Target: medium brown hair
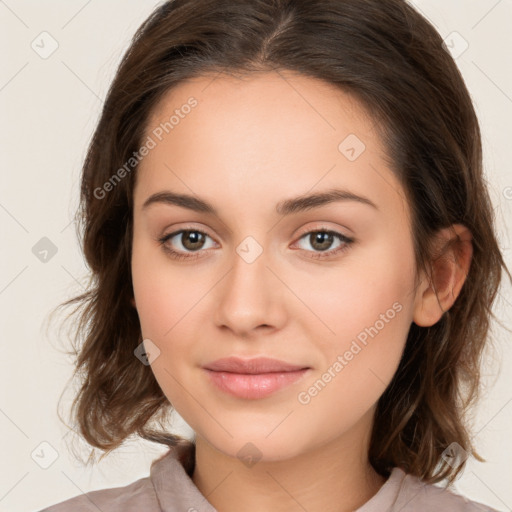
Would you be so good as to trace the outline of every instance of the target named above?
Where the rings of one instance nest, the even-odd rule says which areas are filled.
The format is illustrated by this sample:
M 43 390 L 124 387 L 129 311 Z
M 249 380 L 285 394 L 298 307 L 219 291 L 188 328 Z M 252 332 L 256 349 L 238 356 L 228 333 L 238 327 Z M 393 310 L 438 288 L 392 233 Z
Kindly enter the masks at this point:
M 369 460 L 378 473 L 388 477 L 394 465 L 433 484 L 447 477 L 451 484 L 466 463 L 453 468 L 443 460 L 442 453 L 453 441 L 483 462 L 472 446 L 466 414 L 480 393 L 480 365 L 489 334 L 492 309 L 504 268 L 511 279 L 496 239 L 492 206 L 483 178 L 481 138 L 477 117 L 461 74 L 434 27 L 403 0 L 175 0 L 164 3 L 140 26 L 123 58 L 109 90 L 83 166 L 77 225 L 91 278 L 88 290 L 60 306 L 77 305 L 72 313 L 80 313 L 73 354 L 77 362 L 74 375 L 82 378 L 72 409 L 81 434 L 89 444 L 108 453 L 118 447 L 131 435 L 171 446 L 181 441 L 162 427 L 172 408 L 150 369 L 133 354 L 142 339 L 137 311 L 132 305 L 131 256 L 133 205 L 136 165 L 105 192 L 104 186 L 141 146 L 150 114 L 164 94 L 185 80 L 211 73 L 248 74 L 252 72 L 289 70 L 333 84 L 358 99 L 377 124 L 392 168 L 403 186 L 412 212 L 412 231 L 417 269 L 431 269 L 434 233 L 455 223 L 464 224 L 473 234 L 473 256 L 467 279 L 457 300 L 435 325 L 427 328 L 412 324 L 398 370 L 378 402 L 369 449 Z

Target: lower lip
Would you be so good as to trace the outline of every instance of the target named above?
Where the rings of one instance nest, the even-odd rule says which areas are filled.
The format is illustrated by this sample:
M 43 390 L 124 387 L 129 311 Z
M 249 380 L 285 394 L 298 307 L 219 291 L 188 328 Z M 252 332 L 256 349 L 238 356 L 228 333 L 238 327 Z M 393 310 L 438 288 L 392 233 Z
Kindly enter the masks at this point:
M 239 374 L 235 373 L 206 370 L 211 380 L 218 388 L 227 393 L 240 398 L 249 399 L 257 399 L 266 397 L 302 378 L 309 369 L 305 368 L 300 370 L 280 373 L 248 374 Z

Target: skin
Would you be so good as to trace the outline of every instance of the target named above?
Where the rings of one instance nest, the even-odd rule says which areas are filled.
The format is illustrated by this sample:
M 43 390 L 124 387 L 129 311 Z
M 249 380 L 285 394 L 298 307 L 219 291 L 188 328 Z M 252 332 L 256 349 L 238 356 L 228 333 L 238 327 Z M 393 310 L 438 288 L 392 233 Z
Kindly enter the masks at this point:
M 192 96 L 199 102 L 143 159 L 138 169 L 134 198 L 134 225 L 132 263 L 134 298 L 144 339 L 150 339 L 161 351 L 150 367 L 166 396 L 196 434 L 196 465 L 192 480 L 218 511 L 351 511 L 365 504 L 386 481 L 373 470 L 366 457 L 376 404 L 397 369 L 412 321 L 422 326 L 434 325 L 457 298 L 467 273 L 472 253 L 471 234 L 459 224 L 438 233 L 441 245 L 457 234 L 461 240 L 436 261 L 431 281 L 422 273 L 416 287 L 410 211 L 403 188 L 386 163 L 385 152 L 372 120 L 354 98 L 324 82 L 283 71 L 235 78 L 227 75 L 206 76 L 185 82 L 167 93 L 151 114 L 146 131 L 147 136 Z M 212 385 L 201 366 L 231 354 L 244 358 L 267 356 L 311 368 L 304 378 L 263 399 L 249 400 L 227 395 Z M 298 394 L 309 389 L 349 347 L 358 334 L 376 323 L 396 302 L 402 306 L 399 311 L 307 404 L 299 403 Z M 283 200 L 336 187 L 347 189 L 374 202 L 378 209 L 356 201 L 341 201 L 282 217 L 275 212 L 275 205 Z M 219 216 L 161 202 L 142 208 L 148 196 L 166 190 L 200 197 L 215 206 Z M 307 233 L 323 229 L 332 230 L 356 240 L 343 251 L 324 259 L 314 259 L 322 250 Z M 177 235 L 165 244 L 191 257 L 187 260 L 173 260 L 157 239 L 181 229 L 199 229 L 208 233 L 203 246 L 194 246 L 186 236 Z M 350 134 L 355 134 L 367 148 L 352 162 L 337 147 Z M 250 264 L 237 253 L 237 248 L 250 235 L 263 252 Z M 236 454 L 249 442 L 257 448 L 260 459 L 249 468 Z M 345 245 L 335 236 L 326 251 Z

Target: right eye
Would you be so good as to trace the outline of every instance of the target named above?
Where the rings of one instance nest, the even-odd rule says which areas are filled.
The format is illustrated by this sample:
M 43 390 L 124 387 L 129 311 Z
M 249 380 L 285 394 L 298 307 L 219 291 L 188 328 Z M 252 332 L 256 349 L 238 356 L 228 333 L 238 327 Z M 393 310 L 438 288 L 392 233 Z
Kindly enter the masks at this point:
M 158 240 L 163 247 L 163 248 L 172 258 L 182 260 L 182 259 L 195 258 L 199 257 L 199 255 L 192 255 L 186 251 L 192 251 L 192 253 L 199 253 L 204 245 L 206 237 L 211 238 L 207 233 L 197 229 L 184 229 L 165 235 Z M 177 250 L 172 247 L 177 245 L 181 246 Z M 174 238 L 176 241 L 172 242 Z

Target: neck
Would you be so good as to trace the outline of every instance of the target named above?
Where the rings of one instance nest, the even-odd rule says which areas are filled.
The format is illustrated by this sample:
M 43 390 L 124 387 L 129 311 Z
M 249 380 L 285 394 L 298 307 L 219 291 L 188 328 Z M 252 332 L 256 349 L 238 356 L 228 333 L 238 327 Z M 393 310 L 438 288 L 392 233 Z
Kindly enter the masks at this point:
M 200 491 L 218 512 L 231 512 L 243 510 L 247 512 L 259 512 L 263 510 L 271 510 L 277 512 L 289 512 L 301 509 L 311 512 L 351 512 L 365 504 L 370 498 L 374 496 L 386 480 L 376 472 L 367 460 L 368 442 L 368 430 L 362 433 L 359 425 L 349 433 L 288 459 L 272 461 L 262 459 L 249 467 L 242 463 L 238 458 L 229 456 L 217 449 L 201 436 L 196 435 L 196 462 L 192 479 Z

